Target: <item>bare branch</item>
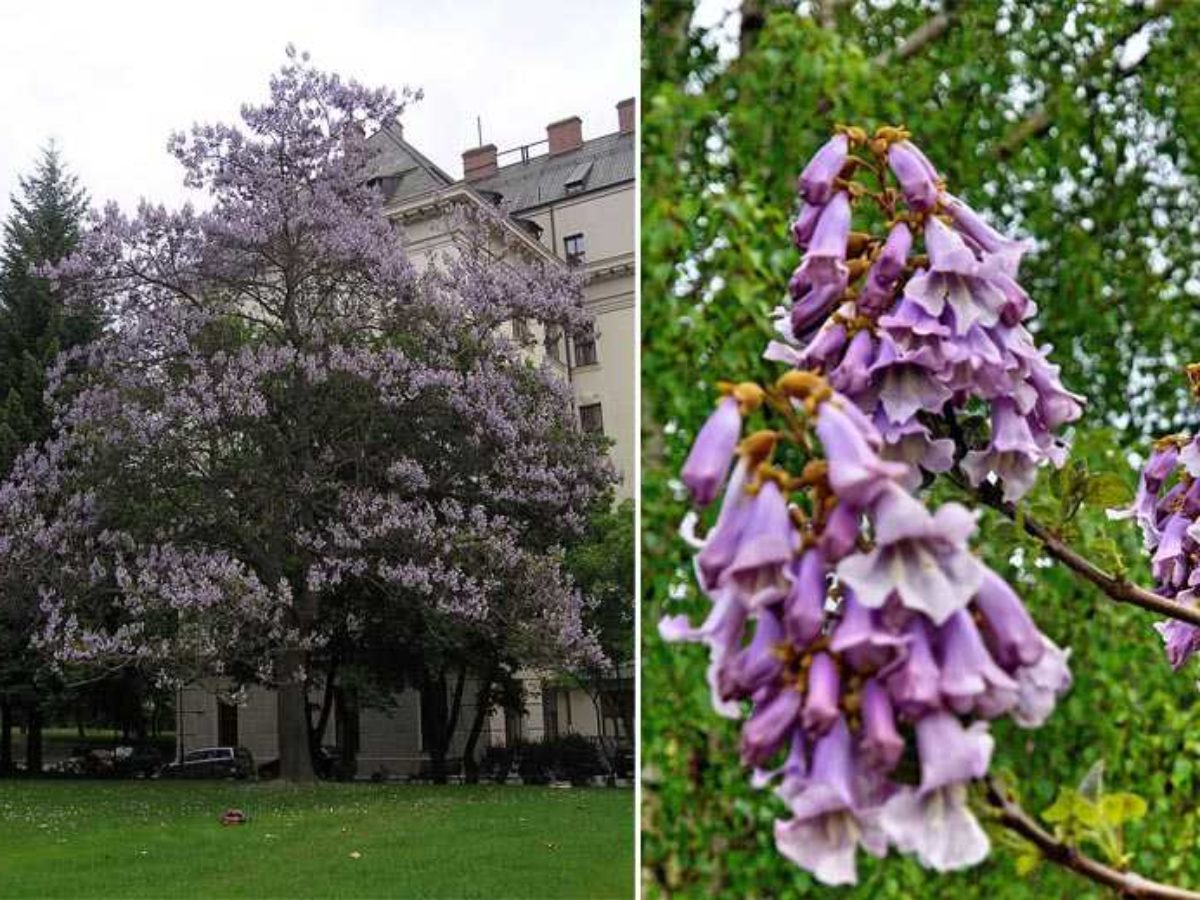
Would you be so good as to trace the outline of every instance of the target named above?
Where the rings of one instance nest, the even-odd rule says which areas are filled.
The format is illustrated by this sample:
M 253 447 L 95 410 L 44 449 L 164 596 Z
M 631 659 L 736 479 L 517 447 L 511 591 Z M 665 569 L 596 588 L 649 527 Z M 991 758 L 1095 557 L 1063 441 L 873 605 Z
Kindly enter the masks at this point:
M 903 62 L 916 55 L 947 32 L 956 21 L 955 2 L 947 0 L 941 11 L 930 18 L 908 35 L 896 49 L 882 52 L 872 59 L 872 66 L 885 67 L 895 62 Z
M 993 776 L 985 781 L 988 801 L 997 811 L 997 823 L 1033 844 L 1047 860 L 1071 870 L 1096 883 L 1114 890 L 1120 897 L 1165 900 L 1200 900 L 1200 893 L 1152 881 L 1136 873 L 1117 869 L 1084 855 L 1078 848 L 1060 840 L 1041 826 L 1030 814 L 1025 811 Z

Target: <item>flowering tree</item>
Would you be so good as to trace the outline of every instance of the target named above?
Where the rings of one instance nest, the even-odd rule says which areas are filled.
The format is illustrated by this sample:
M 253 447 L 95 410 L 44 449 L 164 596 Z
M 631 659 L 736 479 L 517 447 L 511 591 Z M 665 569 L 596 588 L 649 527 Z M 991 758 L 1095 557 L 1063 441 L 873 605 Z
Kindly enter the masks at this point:
M 361 604 L 446 617 L 520 639 L 524 649 L 563 661 L 596 653 L 596 644 L 581 624 L 579 599 L 559 565 L 561 544 L 582 529 L 590 505 L 606 493 L 612 476 L 596 444 L 573 426 L 568 389 L 552 372 L 535 367 L 496 331 L 499 323 L 520 314 L 569 328 L 582 318 L 577 290 L 567 276 L 508 254 L 486 221 L 454 258 L 415 273 L 368 177 L 371 159 L 363 135 L 400 115 L 404 99 L 320 72 L 289 50 L 289 61 L 271 80 L 269 101 L 242 108 L 243 125 L 203 125 L 170 140 L 188 186 L 209 192 L 209 211 L 142 206 L 131 220 L 111 206 L 94 222 L 79 251 L 52 273 L 69 299 L 106 307 L 114 324 L 100 339 L 61 359 L 49 377 L 57 434 L 21 456 L 0 492 L 0 565 L 7 597 L 35 597 L 43 615 L 39 643 L 62 663 L 85 659 L 145 667 L 175 681 L 215 673 L 276 687 L 281 771 L 287 779 L 311 777 L 307 692 L 334 679 L 330 650 L 365 627 Z
M 764 355 L 789 367 L 772 385 L 724 383 L 717 407 L 698 434 L 680 478 L 701 509 L 725 486 L 720 513 L 702 540 L 691 513 L 683 532 L 696 545 L 695 577 L 713 605 L 702 626 L 671 616 L 659 623 L 664 639 L 704 642 L 710 649 L 709 685 L 717 712 L 738 719 L 750 707 L 741 735 L 741 757 L 758 787 L 774 784 L 792 816 L 774 823 L 776 848 L 825 884 L 855 883 L 858 848 L 883 857 L 891 847 L 940 872 L 976 865 L 988 854 L 989 840 L 967 805 L 967 785 L 986 778 L 993 748 L 987 721 L 1007 716 L 1023 728 L 1042 726 L 1071 682 L 1066 652 L 1040 632 L 1013 588 L 968 551 L 977 517 L 953 501 L 931 511 L 912 494 L 943 472 L 960 491 L 1022 520 L 1013 505 L 1028 493 L 1041 466 L 1063 466 L 1068 450 L 1062 427 L 1080 417 L 1083 398 L 1067 391 L 1023 324 L 1035 308 L 1015 278 L 1026 244 L 1004 238 L 945 188 L 944 180 L 903 128 L 845 128 L 828 140 L 799 176 L 800 210 L 791 233 L 804 258 L 790 281 L 791 304 L 776 311 L 778 333 Z M 1053 554 L 1121 600 L 1133 599 L 1175 617 L 1162 628 L 1173 662 L 1179 664 L 1196 648 L 1191 603 L 1196 444 L 1176 438 L 1163 440 L 1147 467 L 1133 512 L 1146 529 L 1159 585 L 1180 596 L 1164 598 L 1105 573 L 1029 517 L 1022 524 Z M 1083 856 L 1059 833 L 1053 836 L 1023 812 L 1001 782 L 990 780 L 986 791 L 1000 822 L 1045 854 L 1100 883 L 1139 896 L 1196 896 Z M 1110 794 L 1103 803 L 1069 794 L 1046 820 L 1110 830 L 1146 810 L 1140 798 Z M 1178 457 L 1186 471 L 1165 495 L 1159 496 Z M 764 425 L 743 438 L 744 420 L 761 417 Z

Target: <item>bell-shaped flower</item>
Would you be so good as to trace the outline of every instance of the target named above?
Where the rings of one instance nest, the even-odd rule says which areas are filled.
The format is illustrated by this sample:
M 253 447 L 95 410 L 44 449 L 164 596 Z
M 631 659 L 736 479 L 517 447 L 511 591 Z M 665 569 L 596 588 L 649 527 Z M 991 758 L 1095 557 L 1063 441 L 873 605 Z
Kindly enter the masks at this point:
M 818 544 L 824 558 L 830 562 L 836 562 L 855 550 L 860 533 L 861 513 L 849 503 L 839 502 L 827 516 Z
M 812 239 L 819 218 L 823 209 L 822 205 L 803 203 L 797 216 L 792 225 L 791 232 L 794 245 L 799 250 L 804 250 Z
M 946 438 L 934 438 L 927 427 L 915 417 L 904 423 L 893 423 L 882 410 L 877 410 L 876 421 L 884 440 L 880 455 L 885 459 L 906 464 L 909 468 L 909 474 L 899 481 L 906 490 L 915 491 L 922 483 L 922 470 L 937 473 L 949 471 L 954 465 L 955 448 L 953 440 Z
M 793 279 L 793 283 L 801 278 L 804 289 L 797 295 L 796 288 L 792 288 L 795 299 L 788 316 L 788 323 L 793 339 L 798 342 L 806 340 L 808 336 L 824 322 L 840 301 L 846 288 L 847 283 L 845 278 L 817 285 L 807 285 L 807 279 L 802 270 L 797 270 L 797 274 Z
M 742 422 L 737 400 L 727 395 L 719 403 L 698 434 L 681 471 L 681 479 L 690 492 L 695 503 L 700 506 L 706 506 L 714 499 L 730 469 L 742 426 Z
M 906 140 L 895 143 L 888 148 L 887 157 L 888 165 L 899 183 L 906 203 L 916 211 L 925 211 L 932 209 L 937 204 L 940 187 L 938 174 L 925 156 L 910 142 Z
M 990 226 L 962 200 L 944 192 L 941 198 L 943 207 L 949 214 L 956 229 L 969 238 L 983 251 L 996 257 L 1010 275 L 1016 275 L 1022 256 L 1033 248 L 1033 242 L 1026 240 L 1016 240 L 1005 237 Z
M 722 697 L 722 688 L 729 680 L 725 673 L 726 668 L 741 648 L 743 631 L 747 616 L 746 609 L 732 590 L 725 588 L 716 591 L 713 604 L 705 621 L 699 628 L 693 627 L 686 615 L 666 617 L 659 622 L 658 631 L 663 640 L 669 642 L 700 642 L 708 645 L 710 659 L 707 675 L 714 710 L 723 717 L 735 719 L 741 717 L 740 705 Z
M 881 608 L 894 594 L 905 608 L 924 613 L 938 626 L 969 603 L 982 582 L 983 566 L 967 549 L 967 540 L 976 528 L 975 516 L 959 504 L 947 502 L 931 515 L 924 505 L 897 485 L 892 485 L 881 494 L 872 511 L 877 544 L 870 552 L 851 555 L 838 564 L 836 575 L 853 589 L 859 602 L 869 608 Z
M 713 591 L 722 580 L 726 570 L 733 561 L 753 506 L 753 499 L 746 489 L 749 473 L 746 461 L 742 460 L 737 465 L 728 481 L 718 517 L 696 556 L 694 562 L 698 580 L 702 588 L 707 591 Z
M 863 686 L 861 699 L 862 739 L 859 747 L 864 766 L 886 773 L 894 769 L 903 754 L 904 741 L 897 730 L 893 708 L 886 689 L 877 679 L 871 678 Z
M 940 672 L 935 661 L 929 641 L 927 626 L 923 617 L 914 616 L 902 632 L 906 641 L 904 654 L 900 659 L 881 674 L 896 710 L 910 720 L 916 720 L 927 713 L 940 707 Z
M 784 687 L 755 705 L 754 711 L 743 727 L 741 738 L 741 752 L 743 763 L 750 766 L 762 766 L 782 746 L 783 742 L 797 724 L 802 704 L 802 695 L 790 686 Z
M 831 386 L 840 393 L 852 397 L 865 391 L 871 381 L 872 369 L 876 351 L 876 341 L 870 330 L 862 329 L 857 332 L 851 340 L 840 362 L 829 374 L 828 380 Z
M 839 718 L 827 733 L 815 745 L 811 769 L 801 788 L 787 798 L 793 819 L 775 822 L 776 845 L 781 853 L 828 886 L 857 883 L 856 855 L 860 846 L 879 858 L 886 854 L 887 842 L 876 823 L 876 809 L 864 806 L 851 735 L 843 718 Z
M 968 610 L 962 609 L 954 613 L 939 630 L 938 640 L 941 676 L 940 689 L 947 706 L 956 713 L 963 714 L 973 712 L 986 718 L 993 718 L 1012 709 L 1017 703 L 1018 683 L 999 667 L 988 652 Z
M 822 404 L 818 411 L 816 429 L 829 463 L 828 478 L 834 491 L 840 499 L 861 509 L 867 506 L 888 484 L 906 477 L 908 467 L 882 460 L 868 438 L 872 436 L 878 440 L 878 434 L 869 422 L 864 426 L 862 419 L 852 413 L 850 404 L 841 405 L 835 398 Z
M 784 599 L 791 585 L 788 565 L 792 560 L 797 543 L 797 537 L 786 502 L 778 484 L 770 480 L 762 484 L 750 507 L 734 558 L 724 573 L 749 609 L 754 609 Z
M 966 785 L 971 780 L 982 777 L 988 769 L 994 743 L 984 722 L 977 722 L 967 729 L 951 713 L 939 712 L 922 717 L 916 724 L 918 749 L 922 773 L 920 788 L 901 789 L 883 805 L 880 821 L 889 840 L 903 852 L 915 854 L 923 866 L 939 871 L 951 871 L 975 865 L 985 858 L 990 847 L 986 834 L 968 807 Z
M 890 421 L 897 423 L 908 422 L 918 411 L 939 412 L 953 394 L 939 376 L 942 361 L 926 348 L 909 349 L 898 345 L 886 332 L 881 339 L 875 361 L 869 372 L 877 384 L 880 402 Z
M 782 623 L 768 608 L 758 614 L 753 640 L 736 653 L 723 674 L 724 683 L 720 685 L 722 699 L 738 699 L 752 696 L 760 690 L 773 684 L 781 673 L 783 664 L 777 650 L 784 637 Z
M 840 715 L 839 706 L 841 695 L 841 680 L 837 665 L 829 653 L 821 652 L 813 656 L 808 672 L 807 686 L 802 716 L 802 724 L 807 734 L 814 736 L 824 733 Z
M 963 461 L 963 469 L 972 485 L 980 485 L 991 472 L 1002 481 L 1004 500 L 1015 502 L 1025 495 L 1036 480 L 1038 463 L 1043 459 L 1043 451 L 1036 442 L 1025 417 L 1019 413 L 1009 398 L 1000 396 L 992 402 L 992 424 L 991 443 L 987 449 L 969 451 Z
M 813 285 L 836 283 L 844 280 L 848 274 L 845 260 L 847 244 L 851 225 L 851 208 L 848 194 L 844 191 L 837 191 L 823 208 L 817 221 L 811 240 L 808 244 L 801 267 L 805 275 Z
M 809 204 L 824 205 L 832 196 L 835 182 L 847 160 L 849 145 L 848 138 L 843 133 L 834 136 L 814 154 L 799 177 L 797 185 L 798 194 Z
M 825 618 L 828 567 L 823 554 L 819 548 L 810 548 L 793 564 L 792 585 L 783 605 L 783 624 L 787 638 L 794 646 L 805 647 L 820 635 Z
M 841 608 L 841 619 L 831 636 L 829 648 L 848 662 L 857 671 L 870 671 L 884 668 L 901 653 L 906 641 L 903 636 L 885 628 L 881 623 L 877 612 L 861 605 L 850 590 L 846 589 Z
M 1072 679 L 1068 666 L 1070 651 L 1061 649 L 1047 638 L 1043 637 L 1045 648 L 1044 652 L 1035 664 L 1018 669 L 1015 674 L 1018 685 L 1018 702 L 1012 713 L 1013 720 L 1019 725 L 1026 728 L 1040 727 L 1053 711 L 1057 701 L 1071 686 Z
M 1044 651 L 1043 637 L 1017 594 L 1001 577 L 989 568 L 985 568 L 982 582 L 974 600 L 974 605 L 981 617 L 981 629 L 986 644 L 998 664 L 1010 672 L 1016 668 L 1035 664 L 1041 657 Z

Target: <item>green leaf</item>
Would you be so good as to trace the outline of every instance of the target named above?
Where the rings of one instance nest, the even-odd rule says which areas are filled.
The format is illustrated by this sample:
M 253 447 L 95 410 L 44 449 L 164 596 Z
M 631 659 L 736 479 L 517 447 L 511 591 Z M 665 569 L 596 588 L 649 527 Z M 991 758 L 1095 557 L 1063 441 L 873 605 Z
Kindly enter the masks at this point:
M 1100 821 L 1105 825 L 1117 827 L 1129 821 L 1137 821 L 1145 816 L 1147 809 L 1147 803 L 1143 798 L 1135 794 L 1126 792 L 1104 795 L 1099 802 Z
M 1128 504 L 1133 497 L 1129 487 L 1123 478 L 1115 473 L 1103 472 L 1089 477 L 1084 492 L 1084 502 L 1091 506 L 1103 508 L 1117 507 Z

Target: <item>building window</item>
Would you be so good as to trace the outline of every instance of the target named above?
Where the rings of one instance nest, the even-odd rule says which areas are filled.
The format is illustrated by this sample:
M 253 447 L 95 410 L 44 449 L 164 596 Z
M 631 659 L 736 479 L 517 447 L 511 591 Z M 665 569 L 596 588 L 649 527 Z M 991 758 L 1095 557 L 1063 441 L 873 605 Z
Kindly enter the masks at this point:
M 574 337 L 575 363 L 577 367 L 596 365 L 598 361 L 596 337 L 594 323 L 590 322 L 580 328 Z
M 561 350 L 560 346 L 561 330 L 558 326 L 547 326 L 545 332 L 544 344 L 546 356 L 556 362 L 561 362 Z
M 527 344 L 532 341 L 532 333 L 528 321 L 520 316 L 513 319 L 513 331 L 514 337 L 520 344 Z
M 603 427 L 602 408 L 599 402 L 579 406 L 580 425 L 583 432 L 591 434 L 603 434 Z
M 585 242 L 583 233 L 577 233 L 564 237 L 564 253 L 566 261 L 570 265 L 581 265 L 585 260 L 586 253 L 585 248 Z

